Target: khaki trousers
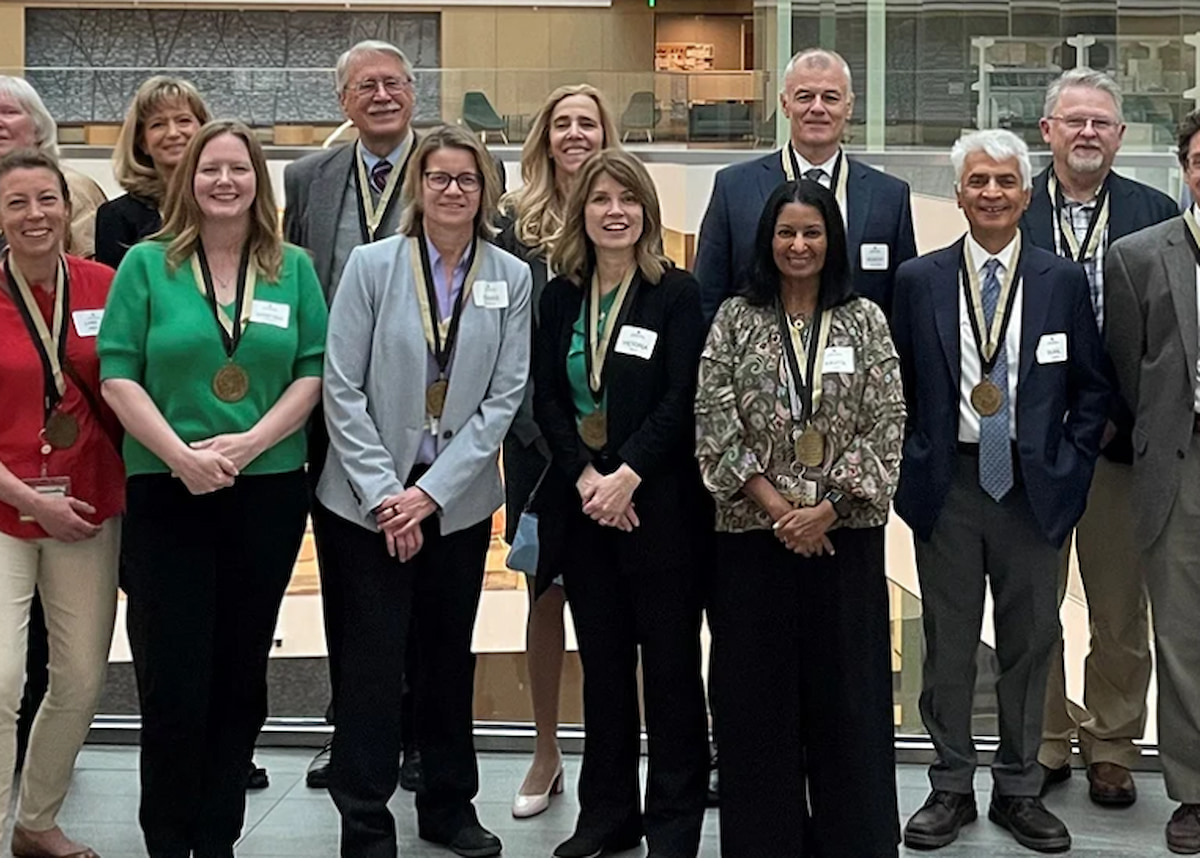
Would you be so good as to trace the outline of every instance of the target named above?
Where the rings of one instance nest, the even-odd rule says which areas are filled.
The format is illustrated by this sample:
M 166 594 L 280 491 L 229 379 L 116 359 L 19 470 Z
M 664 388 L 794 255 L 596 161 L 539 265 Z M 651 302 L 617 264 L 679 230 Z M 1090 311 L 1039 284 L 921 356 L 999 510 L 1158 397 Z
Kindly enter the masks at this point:
M 49 635 L 49 689 L 34 721 L 21 780 L 16 825 L 34 832 L 52 828 L 67 791 L 78 751 L 86 736 L 103 687 L 115 617 L 120 529 L 120 517 L 107 520 L 96 537 L 70 545 L 52 539 L 22 540 L 0 533 L 0 829 L 9 808 L 16 749 L 16 721 L 23 690 L 29 616 L 35 588 L 41 593 Z
M 1066 699 L 1062 638 L 1052 653 L 1046 693 L 1040 763 L 1055 769 L 1069 762 L 1072 736 L 1077 735 L 1085 764 L 1109 762 L 1133 769 L 1140 755 L 1134 741 L 1142 737 L 1146 721 L 1146 699 L 1151 671 L 1150 636 L 1143 559 L 1134 546 L 1130 493 L 1131 466 L 1112 462 L 1101 457 L 1097 462 L 1085 512 L 1075 531 L 1075 544 L 1089 615 L 1090 649 L 1084 664 L 1084 695 L 1082 708 Z M 1060 613 L 1066 590 L 1070 541 L 1061 553 L 1059 596 Z
M 1162 533 L 1150 547 L 1146 556 L 1147 583 L 1154 616 L 1157 665 L 1159 749 L 1167 792 L 1170 798 L 1180 803 L 1200 804 L 1200 623 L 1197 619 L 1200 614 L 1200 436 L 1193 435 L 1186 458 L 1179 463 L 1182 473 L 1180 487 Z

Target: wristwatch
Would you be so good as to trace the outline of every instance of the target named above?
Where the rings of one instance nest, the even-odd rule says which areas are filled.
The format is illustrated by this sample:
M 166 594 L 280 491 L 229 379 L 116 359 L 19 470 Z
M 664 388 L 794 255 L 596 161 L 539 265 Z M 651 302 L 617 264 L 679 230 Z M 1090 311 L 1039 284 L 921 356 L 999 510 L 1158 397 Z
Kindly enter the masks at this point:
M 842 492 L 836 489 L 830 489 L 825 495 L 823 499 L 829 501 L 833 507 L 836 515 L 840 519 L 847 517 L 851 510 L 851 498 L 847 496 Z

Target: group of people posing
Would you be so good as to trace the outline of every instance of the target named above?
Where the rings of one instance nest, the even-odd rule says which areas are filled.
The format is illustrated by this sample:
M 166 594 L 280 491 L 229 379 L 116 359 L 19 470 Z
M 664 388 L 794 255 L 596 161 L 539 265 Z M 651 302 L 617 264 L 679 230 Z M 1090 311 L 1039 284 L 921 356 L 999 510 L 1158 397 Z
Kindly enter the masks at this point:
M 337 94 L 359 140 L 289 164 L 282 233 L 261 144 L 241 122 L 211 120 L 200 94 L 183 79 L 152 77 L 136 93 L 113 161 L 128 195 L 95 207 L 95 188 L 56 162 L 53 119 L 24 80 L 0 78 L 0 224 L 7 247 L 0 293 L 0 393 L 12 416 L 0 431 L 0 773 L 14 771 L 30 619 L 44 612 L 50 681 L 24 757 L 12 846 L 15 858 L 96 858 L 55 823 L 102 686 L 119 584 L 124 591 L 142 715 L 140 821 L 150 858 L 230 858 L 241 831 L 255 740 L 267 714 L 266 666 L 274 625 L 309 512 L 316 537 L 330 658 L 332 742 L 309 770 L 310 785 L 327 785 L 341 815 L 344 858 L 395 858 L 398 832 L 388 803 L 399 782 L 414 789 L 419 837 L 468 858 L 500 854 L 502 842 L 478 821 L 471 642 L 494 511 L 506 503 L 511 540 L 523 512 L 537 514 L 538 561 L 530 589 L 528 665 L 539 741 L 512 814 L 536 816 L 565 785 L 556 733 L 565 601 L 570 600 L 584 673 L 585 740 L 575 833 L 553 851 L 556 858 L 592 858 L 647 843 L 651 858 L 696 858 L 710 766 L 699 630 L 706 609 L 715 638 L 710 699 L 719 746 L 721 853 L 726 858 L 876 858 L 949 844 L 976 815 L 971 714 L 985 587 L 994 593 L 1000 734 L 988 817 L 1032 850 L 1068 850 L 1071 836 L 1039 797 L 1070 774 L 1071 737 L 1078 737 L 1094 802 L 1130 805 L 1150 667 L 1147 594 L 1155 612 L 1161 757 L 1175 811 L 1165 833 L 1172 851 L 1200 854 L 1200 647 L 1191 617 L 1200 601 L 1200 469 L 1197 294 L 1200 224 L 1160 193 L 1111 171 L 1123 130 L 1120 91 L 1107 75 L 1068 71 L 1049 88 L 1042 126 L 1054 163 L 1035 178 L 1026 145 L 1006 130 L 970 132 L 952 148 L 956 194 L 970 231 L 951 247 L 917 258 L 907 184 L 847 157 L 841 144 L 854 101 L 849 69 L 838 54 L 813 48 L 791 58 L 780 97 L 792 138 L 780 151 L 721 170 L 701 229 L 694 277 L 663 255 L 660 204 L 646 168 L 622 148 L 603 96 L 586 84 L 555 89 L 535 118 L 521 157 L 522 187 L 504 194 L 503 170 L 472 134 L 451 125 L 415 133 L 413 67 L 395 46 L 374 40 L 350 48 L 337 62 Z M 897 814 L 884 527 L 892 504 L 914 532 L 926 644 L 920 712 L 936 748 L 929 799 L 901 831 Z M 1059 617 L 1073 533 L 1092 617 L 1084 711 L 1065 704 Z M 1200 115 L 1180 126 L 1179 157 L 1190 188 L 1200 198 Z M 643 797 L 638 768 L 642 718 L 651 758 Z M 0 777 L 0 820 L 9 804 L 8 776 Z

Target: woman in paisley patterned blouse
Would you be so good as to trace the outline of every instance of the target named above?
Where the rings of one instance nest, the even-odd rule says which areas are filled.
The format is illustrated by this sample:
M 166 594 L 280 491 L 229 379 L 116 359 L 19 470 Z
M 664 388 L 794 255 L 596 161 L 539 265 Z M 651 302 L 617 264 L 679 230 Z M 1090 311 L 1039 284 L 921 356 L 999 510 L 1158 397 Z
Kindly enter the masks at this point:
M 888 600 L 884 569 L 884 527 L 898 475 L 905 410 L 898 360 L 882 310 L 852 292 L 843 219 L 832 193 L 808 180 L 783 184 L 768 199 L 758 226 L 755 257 L 739 295 L 724 302 L 715 319 L 702 356 L 696 405 L 697 451 L 703 477 L 717 504 L 717 564 L 710 608 L 715 640 L 714 698 L 721 717 L 721 837 L 723 858 L 810 854 L 871 858 L 896 855 L 899 838 L 895 792 Z M 804 380 L 821 379 L 810 391 Z

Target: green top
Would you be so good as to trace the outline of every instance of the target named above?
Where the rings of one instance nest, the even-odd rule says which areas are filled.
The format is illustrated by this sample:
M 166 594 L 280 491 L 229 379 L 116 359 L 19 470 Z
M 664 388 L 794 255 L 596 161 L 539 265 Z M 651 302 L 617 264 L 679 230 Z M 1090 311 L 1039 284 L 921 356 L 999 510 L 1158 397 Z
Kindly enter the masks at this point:
M 228 361 L 218 323 L 186 260 L 172 273 L 166 265 L 166 241 L 144 241 L 129 249 L 112 284 L 97 343 L 102 379 L 129 379 L 141 384 L 179 437 L 187 443 L 221 434 L 243 432 L 254 426 L 298 377 L 321 377 L 328 311 L 311 259 L 302 249 L 286 244 L 279 283 L 259 279 L 254 298 L 256 306 L 262 302 L 262 321 L 248 323 L 233 358 L 250 377 L 250 391 L 239 403 L 224 403 L 212 392 L 213 377 Z M 247 475 L 281 473 L 303 468 L 306 456 L 305 433 L 300 429 L 258 457 L 242 471 Z M 130 434 L 125 434 L 124 455 L 127 475 L 169 472 L 169 467 Z
M 567 356 L 567 371 L 572 393 L 572 399 L 578 419 L 606 407 L 607 391 L 603 394 L 601 404 L 597 406 L 589 385 L 585 350 L 587 346 L 586 331 L 586 315 L 588 311 L 589 297 L 585 292 L 579 316 L 573 326 L 571 339 Z M 613 289 L 600 298 L 600 330 L 604 329 L 608 314 L 619 290 Z

